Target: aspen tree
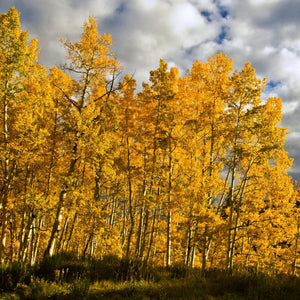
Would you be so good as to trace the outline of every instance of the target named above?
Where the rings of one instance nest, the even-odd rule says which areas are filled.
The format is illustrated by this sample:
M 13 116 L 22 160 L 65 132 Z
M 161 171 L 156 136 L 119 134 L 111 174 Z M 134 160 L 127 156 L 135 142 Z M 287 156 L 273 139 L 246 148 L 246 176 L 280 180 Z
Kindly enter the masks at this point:
M 167 64 L 162 60 L 160 60 L 160 65 L 158 69 L 150 72 L 150 80 L 153 85 L 143 84 L 143 92 L 139 95 L 140 105 L 146 114 L 145 118 L 140 122 L 144 128 L 146 137 L 149 141 L 150 136 L 150 148 L 152 152 L 150 159 L 151 168 L 148 188 L 150 196 L 153 197 L 154 190 L 157 189 L 166 196 L 166 202 L 156 203 L 157 206 L 164 204 L 167 210 L 166 213 L 167 224 L 166 233 L 166 266 L 170 265 L 171 261 L 171 236 L 172 212 L 171 207 L 172 203 L 172 191 L 173 169 L 174 165 L 173 160 L 173 153 L 175 145 L 175 140 L 173 136 L 173 128 L 175 125 L 174 102 L 177 86 L 178 70 L 174 68 L 167 72 Z M 163 180 L 163 170 L 167 169 L 167 178 Z M 167 186 L 164 190 L 162 185 Z M 164 162 L 167 158 L 167 164 Z M 157 181 L 159 184 L 155 185 Z
M 227 166 L 230 175 L 228 179 L 229 188 L 229 192 L 227 196 L 227 203 L 229 207 L 228 216 L 227 268 L 232 269 L 237 236 L 240 223 L 241 209 L 244 202 L 245 193 L 249 191 L 248 187 L 253 177 L 252 172 L 255 168 L 265 164 L 265 168 L 268 168 L 269 160 L 282 150 L 285 134 L 285 130 L 277 127 L 280 117 L 280 99 L 271 98 L 263 105 L 260 96 L 265 84 L 265 80 L 261 80 L 255 77 L 255 71 L 248 62 L 240 73 L 235 72 L 232 76 L 232 95 L 228 97 L 228 131 L 227 140 L 229 143 L 227 147 L 228 153 Z M 261 168 L 262 172 L 267 169 Z
M 119 92 L 115 100 L 117 103 L 118 117 L 120 125 L 119 137 L 121 141 L 120 146 L 122 148 L 120 160 L 118 162 L 119 170 L 125 173 L 125 178 L 124 183 L 125 189 L 125 200 L 128 208 L 130 224 L 128 232 L 125 253 L 127 259 L 130 255 L 130 249 L 135 227 L 135 216 L 134 199 L 137 187 L 136 178 L 136 171 L 138 170 L 139 164 L 136 158 L 134 147 L 135 147 L 137 132 L 136 117 L 137 110 L 135 96 L 136 81 L 128 75 L 126 75 L 123 82 L 119 83 Z
M 85 22 L 82 36 L 78 42 L 73 43 L 67 39 L 64 44 L 69 56 L 67 56 L 69 63 L 63 68 L 72 74 L 76 74 L 74 81 L 73 79 L 71 89 L 67 89 L 62 83 L 58 83 L 56 87 L 61 93 L 62 101 L 66 101 L 71 107 L 71 112 L 70 119 L 66 121 L 70 123 L 70 129 L 68 133 L 70 137 L 69 162 L 69 166 L 60 184 L 61 188 L 57 204 L 57 208 L 51 233 L 44 255 L 52 255 L 56 239 L 60 230 L 66 198 L 72 187 L 75 183 L 74 176 L 78 170 L 78 164 L 83 154 L 84 146 L 84 142 L 89 136 L 91 139 L 91 132 L 87 129 L 93 129 L 95 134 L 100 134 L 99 126 L 105 129 L 104 119 L 104 113 L 108 111 L 109 97 L 113 90 L 113 86 L 116 74 L 120 68 L 109 49 L 112 42 L 109 35 L 98 36 L 97 25 L 94 20 L 90 17 L 89 22 Z M 113 79 L 107 79 L 110 75 Z M 98 127 L 98 131 L 94 127 Z
M 186 98 L 182 105 L 188 107 L 189 113 L 185 115 L 186 133 L 185 149 L 191 160 L 190 164 L 191 168 L 187 173 L 193 174 L 194 179 L 189 185 L 188 189 L 192 191 L 194 199 L 190 202 L 190 208 L 187 234 L 188 236 L 187 240 L 186 263 L 191 252 L 197 246 L 202 253 L 202 268 L 205 269 L 211 242 L 211 235 L 214 230 L 213 226 L 208 226 L 213 223 L 210 217 L 217 218 L 217 213 L 210 214 L 215 206 L 214 202 L 220 192 L 222 184 L 220 173 L 223 168 L 221 161 L 224 156 L 225 135 L 224 121 L 226 101 L 230 87 L 230 75 L 233 63 L 227 56 L 219 53 L 203 64 L 196 60 L 187 76 L 187 83 L 182 86 L 186 94 L 183 98 Z
M 47 90 L 48 85 L 46 71 L 37 61 L 39 49 L 36 39 L 29 41 L 27 32 L 20 30 L 19 14 L 13 6 L 6 14 L 1 14 L 0 39 L 0 92 L 2 117 L 0 122 L 2 129 L 0 150 L 1 154 L 1 184 L 0 207 L 1 223 L 0 259 L 2 262 L 8 252 L 4 250 L 7 248 L 8 220 L 10 225 L 10 260 L 14 259 L 17 251 L 28 252 L 28 235 L 32 239 L 34 234 L 30 234 L 30 227 L 35 218 L 34 203 L 26 203 L 33 200 L 36 193 L 32 193 L 27 190 L 33 181 L 29 182 L 29 169 L 35 172 L 34 167 L 39 158 L 44 139 L 47 134 L 47 128 L 41 130 L 44 109 L 47 105 L 51 106 Z M 23 218 L 21 224 L 17 224 L 19 213 Z M 13 232 L 12 227 L 20 232 Z M 24 178 L 19 174 L 26 174 Z M 15 246 L 19 244 L 19 251 Z M 28 197 L 29 193 L 33 197 Z

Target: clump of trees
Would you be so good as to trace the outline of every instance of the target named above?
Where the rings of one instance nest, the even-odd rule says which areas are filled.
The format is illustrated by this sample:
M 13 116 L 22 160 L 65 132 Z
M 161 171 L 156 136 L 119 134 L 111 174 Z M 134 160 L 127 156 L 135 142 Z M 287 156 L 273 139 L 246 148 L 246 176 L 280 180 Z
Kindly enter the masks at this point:
M 232 269 L 236 265 L 295 273 L 297 268 L 299 226 L 297 204 L 298 191 L 287 172 L 292 163 L 283 147 L 287 130 L 279 126 L 282 105 L 280 98 L 270 98 L 263 102 L 260 97 L 267 80 L 256 78 L 254 68 L 247 62 L 241 71 L 233 69 L 233 60 L 220 52 L 203 63 L 197 60 L 182 78 L 176 68 L 168 69 L 167 62 L 160 60 L 158 69 L 150 71 L 149 84 L 143 83 L 141 92 L 136 93 L 136 81 L 129 74 L 120 79 L 122 67 L 110 50 L 112 42 L 110 34 L 99 35 L 95 21 L 91 18 L 84 25 L 81 37 L 77 42 L 68 40 L 62 41 L 67 53 L 65 65 L 60 68 L 55 67 L 48 70 L 38 62 L 38 44 L 36 40 L 29 40 L 27 32 L 21 31 L 18 11 L 13 7 L 6 13 L 0 15 L 0 158 L 0 261 L 34 264 L 44 257 L 72 251 L 79 257 L 91 256 L 98 258 L 110 255 L 168 266 L 181 262 L 189 266 Z

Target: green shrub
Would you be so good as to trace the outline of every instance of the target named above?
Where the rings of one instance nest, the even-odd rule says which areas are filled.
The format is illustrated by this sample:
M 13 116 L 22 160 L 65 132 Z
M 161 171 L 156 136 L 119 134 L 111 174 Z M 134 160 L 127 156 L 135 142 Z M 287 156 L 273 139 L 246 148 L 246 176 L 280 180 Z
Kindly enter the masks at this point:
M 56 255 L 50 257 L 50 256 L 46 257 L 37 265 L 34 273 L 37 277 L 42 278 L 46 280 L 53 281 L 57 280 L 62 281 L 69 282 L 80 279 L 85 277 L 87 272 L 87 268 L 86 264 L 84 260 L 80 259 L 73 253 L 61 253 Z
M 6 264 L 1 264 L 0 267 L 0 292 L 11 291 L 15 289 L 18 283 L 27 283 L 27 285 L 30 281 L 31 272 L 31 268 L 27 265 L 22 264 L 17 262 L 12 262 L 14 263 Z
M 112 255 L 108 255 L 99 260 L 93 259 L 88 262 L 88 268 L 87 266 L 89 276 L 87 277 L 93 282 L 102 280 L 125 281 L 136 280 L 138 281 L 143 279 L 148 281 L 154 278 L 155 268 L 145 265 L 141 260 L 127 259 L 125 258 L 121 259 L 116 256 Z
M 68 295 L 68 299 L 85 299 L 89 292 L 89 289 L 91 284 L 89 280 L 85 279 L 81 280 L 77 280 L 71 284 L 70 290 L 70 294 Z
M 116 280 L 118 271 L 120 267 L 120 260 L 117 256 L 113 255 L 105 255 L 101 260 L 93 259 L 88 262 L 88 278 L 93 282 L 99 281 L 102 280 Z
M 60 283 L 52 282 L 45 281 L 44 279 L 36 279 L 32 280 L 29 286 L 31 293 L 25 299 L 35 300 L 58 299 L 62 299 L 69 294 L 69 287 L 68 285 L 64 285 Z
M 183 278 L 187 277 L 189 269 L 185 264 L 181 263 L 176 263 L 168 267 L 167 268 L 167 269 L 170 273 L 170 277 L 173 278 Z
M 117 269 L 116 279 L 118 280 L 125 281 L 136 280 L 140 280 L 141 278 L 141 262 L 135 260 L 124 258 L 120 260 L 120 266 L 118 270 Z

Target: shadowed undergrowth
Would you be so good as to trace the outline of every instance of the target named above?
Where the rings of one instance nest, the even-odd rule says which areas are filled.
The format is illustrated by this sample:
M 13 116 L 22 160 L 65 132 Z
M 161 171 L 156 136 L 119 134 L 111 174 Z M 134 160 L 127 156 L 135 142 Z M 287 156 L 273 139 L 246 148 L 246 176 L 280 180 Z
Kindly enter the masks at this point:
M 140 261 L 120 259 L 114 256 L 107 256 L 100 260 L 90 259 L 79 259 L 70 253 L 46 258 L 34 267 L 27 267 L 20 264 L 2 265 L 0 275 L 0 299 L 114 299 L 271 299 L 300 299 L 300 281 L 299 277 L 282 274 L 271 276 L 263 273 L 242 269 L 236 270 L 231 274 L 223 270 L 216 269 L 203 272 L 199 269 L 188 269 L 183 265 L 175 265 L 169 268 L 146 266 Z

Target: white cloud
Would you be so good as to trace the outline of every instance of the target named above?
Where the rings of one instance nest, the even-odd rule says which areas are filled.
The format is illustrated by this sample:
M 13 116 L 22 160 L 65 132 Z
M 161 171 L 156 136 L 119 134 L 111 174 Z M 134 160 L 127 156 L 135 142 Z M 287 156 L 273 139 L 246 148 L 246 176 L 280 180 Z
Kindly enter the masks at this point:
M 164 3 L 160 3 L 160 1 L 158 0 L 138 0 L 136 3 L 138 8 L 140 11 L 149 12 L 153 11 L 159 7 L 161 5 L 165 5 Z
M 298 101 L 292 101 L 294 102 L 284 103 L 283 104 L 282 113 L 287 115 L 288 114 L 293 114 L 295 110 L 298 106 L 299 105 Z
M 257 8 L 265 8 L 276 5 L 276 4 L 280 2 L 280 0 L 249 0 L 249 4 L 252 5 Z

